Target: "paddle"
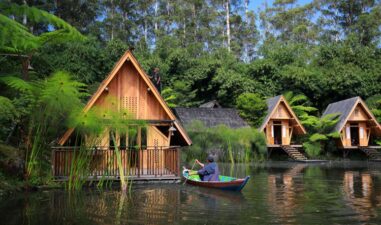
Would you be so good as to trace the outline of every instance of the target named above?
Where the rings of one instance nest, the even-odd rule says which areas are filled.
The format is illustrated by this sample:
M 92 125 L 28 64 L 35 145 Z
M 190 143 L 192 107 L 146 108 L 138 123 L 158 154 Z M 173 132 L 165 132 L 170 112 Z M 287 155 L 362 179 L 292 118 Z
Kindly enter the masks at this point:
M 196 162 L 196 160 L 192 166 L 190 171 L 192 171 L 194 166 L 195 166 Z M 188 179 L 189 175 L 188 173 L 188 178 L 187 176 L 183 184 L 184 185 Z M 183 167 L 184 169 L 186 168 L 184 167 Z

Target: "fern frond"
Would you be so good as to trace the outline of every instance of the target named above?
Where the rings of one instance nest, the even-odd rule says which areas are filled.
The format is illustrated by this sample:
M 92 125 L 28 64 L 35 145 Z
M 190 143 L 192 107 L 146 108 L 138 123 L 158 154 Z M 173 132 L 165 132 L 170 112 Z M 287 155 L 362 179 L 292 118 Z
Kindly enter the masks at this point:
M 323 134 L 317 133 L 314 134 L 309 137 L 309 141 L 314 142 L 322 141 L 327 140 L 328 140 L 327 136 Z
M 11 76 L 7 76 L 5 77 L 0 77 L 0 82 L 1 82 L 14 89 L 14 90 L 26 93 L 32 93 L 34 89 L 34 88 L 33 84 L 17 77 Z

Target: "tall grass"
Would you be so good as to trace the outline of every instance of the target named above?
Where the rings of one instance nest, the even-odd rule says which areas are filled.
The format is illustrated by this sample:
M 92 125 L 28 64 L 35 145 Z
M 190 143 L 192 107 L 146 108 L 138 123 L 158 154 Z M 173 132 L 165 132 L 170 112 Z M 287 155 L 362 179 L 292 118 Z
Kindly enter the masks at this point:
M 80 135 L 86 139 L 82 146 L 86 146 L 84 152 L 89 153 L 88 149 L 92 147 L 101 145 L 101 142 L 105 135 L 109 136 L 109 132 L 112 132 L 111 139 L 110 141 L 113 143 L 113 150 L 115 154 L 117 167 L 121 185 L 121 191 L 126 192 L 128 188 L 132 184 L 128 178 L 131 164 L 131 155 L 127 156 L 127 160 L 124 165 L 123 162 L 121 152 L 117 138 L 116 139 L 117 134 L 128 134 L 128 127 L 133 126 L 137 126 L 142 127 L 146 126 L 144 121 L 133 119 L 133 116 L 127 110 L 117 110 L 116 107 L 97 107 L 95 106 L 87 112 L 75 112 L 71 117 L 71 126 L 76 128 Z M 70 175 L 72 177 L 76 177 L 81 176 L 82 171 L 86 171 L 86 166 L 81 167 L 81 171 L 74 170 Z M 106 99 L 104 103 L 115 106 L 119 103 L 112 97 Z M 107 172 L 109 171 L 101 171 L 106 173 L 106 176 L 101 177 L 101 181 L 97 186 L 101 188 L 104 183 L 102 178 L 107 179 Z M 110 158 L 106 165 L 110 165 L 115 162 L 113 158 Z M 85 158 L 81 158 L 85 162 L 89 163 L 92 159 Z M 82 181 L 74 179 L 79 186 L 81 185 Z M 86 175 L 81 177 L 86 178 Z M 76 185 L 72 186 L 76 188 Z
M 183 151 L 185 160 L 189 162 L 196 158 L 201 159 L 205 159 L 208 154 L 215 154 L 220 162 L 231 162 L 229 163 L 244 162 L 259 161 L 264 159 L 264 155 L 266 152 L 266 143 L 264 135 L 257 130 L 249 127 L 234 129 L 229 128 L 223 125 L 210 128 L 205 127 L 201 121 L 195 121 L 186 128 L 194 144 Z

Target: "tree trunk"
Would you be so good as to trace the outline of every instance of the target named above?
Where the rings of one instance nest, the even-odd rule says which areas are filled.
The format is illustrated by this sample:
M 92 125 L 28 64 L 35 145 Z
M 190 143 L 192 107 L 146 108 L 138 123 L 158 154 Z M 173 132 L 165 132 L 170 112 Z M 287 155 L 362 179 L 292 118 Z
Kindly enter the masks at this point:
M 114 38 L 114 12 L 115 14 L 114 9 L 114 4 L 113 0 L 111 0 L 111 16 L 110 14 L 111 20 L 111 30 L 110 39 L 113 40 Z
M 226 16 L 226 28 L 227 42 L 227 46 L 229 53 L 231 50 L 231 42 L 230 25 L 230 0 L 226 0 L 225 4 Z
M 22 73 L 24 81 L 25 80 L 29 80 L 29 71 L 30 59 L 31 57 L 29 56 L 27 57 L 21 57 L 22 69 Z
M 145 42 L 148 46 L 148 30 L 147 15 L 147 10 L 145 10 L 144 13 L 145 14 L 144 19 L 144 34 Z
M 23 25 L 26 26 L 27 24 L 27 16 L 25 12 L 23 15 Z M 23 0 L 23 4 L 26 6 L 28 6 L 26 0 Z
M 154 8 L 154 12 L 155 20 L 154 25 L 155 33 L 157 32 L 158 28 L 158 20 L 157 16 L 158 18 L 158 12 L 159 2 L 160 1 L 156 0 Z

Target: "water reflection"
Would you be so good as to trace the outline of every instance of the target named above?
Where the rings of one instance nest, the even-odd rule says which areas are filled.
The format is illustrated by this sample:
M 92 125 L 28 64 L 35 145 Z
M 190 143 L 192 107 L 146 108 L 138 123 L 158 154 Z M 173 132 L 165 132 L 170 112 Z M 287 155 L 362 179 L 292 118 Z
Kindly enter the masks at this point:
M 294 215 L 294 210 L 296 206 L 296 199 L 297 193 L 302 192 L 303 187 L 295 186 L 295 179 L 299 178 L 302 171 L 306 166 L 306 164 L 297 164 L 292 166 L 284 172 L 279 174 L 269 174 L 268 179 L 268 203 L 271 207 L 274 213 L 279 216 L 282 222 L 295 222 L 292 218 Z
M 315 165 L 287 163 L 261 165 L 235 165 L 232 171 L 229 165 L 221 165 L 221 169 L 225 172 L 229 171 L 235 176 L 240 177 L 250 173 L 252 177 L 242 193 L 237 193 L 194 187 L 186 185 L 147 185 L 141 186 L 135 185 L 131 194 L 122 194 L 119 189 L 102 191 L 90 190 L 74 193 L 56 190 L 20 195 L 0 200 L 0 224 L 89 224 L 93 225 L 102 224 L 238 224 L 381 224 L 381 189 L 380 174 L 381 165 L 369 165 L 365 163 L 349 164 L 342 163 Z
M 344 174 L 343 185 L 344 199 L 347 203 L 347 205 L 355 211 L 357 216 L 360 221 L 366 221 L 377 216 L 377 210 L 380 206 L 380 192 L 373 187 L 374 183 L 373 179 L 378 179 L 373 177 L 369 172 L 346 171 Z

